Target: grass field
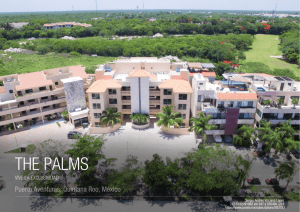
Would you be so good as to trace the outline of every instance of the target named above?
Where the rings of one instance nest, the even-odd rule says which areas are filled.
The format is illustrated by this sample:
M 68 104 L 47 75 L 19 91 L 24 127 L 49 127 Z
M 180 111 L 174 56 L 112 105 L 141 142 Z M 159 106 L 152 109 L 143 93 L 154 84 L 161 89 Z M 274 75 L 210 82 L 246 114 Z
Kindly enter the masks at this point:
M 0 76 L 11 74 L 18 74 L 32 72 L 41 71 L 43 70 L 55 68 L 67 66 L 80 65 L 87 67 L 105 63 L 105 62 L 112 61 L 116 58 L 112 57 L 94 57 L 83 55 L 77 57 L 71 56 L 71 57 L 66 54 L 62 54 L 48 53 L 47 55 L 31 54 L 7 53 L 7 55 L 2 58 L 4 62 L 4 66 L 3 68 L 9 70 L 5 73 L 0 71 Z M 0 55 L 4 53 L 3 51 L 0 51 Z M 11 56 L 11 58 L 7 57 Z
M 298 77 L 300 72 L 300 71 L 296 64 L 291 64 L 277 58 L 271 58 L 270 55 L 278 56 L 282 55 L 282 52 L 278 49 L 280 41 L 277 35 L 255 35 L 254 41 L 250 49 L 249 50 L 245 52 L 246 58 L 246 60 L 244 60 L 240 61 L 241 66 L 241 68 L 243 63 L 250 62 L 261 62 L 269 66 L 272 70 L 276 68 L 287 68 L 294 71 L 294 72 Z

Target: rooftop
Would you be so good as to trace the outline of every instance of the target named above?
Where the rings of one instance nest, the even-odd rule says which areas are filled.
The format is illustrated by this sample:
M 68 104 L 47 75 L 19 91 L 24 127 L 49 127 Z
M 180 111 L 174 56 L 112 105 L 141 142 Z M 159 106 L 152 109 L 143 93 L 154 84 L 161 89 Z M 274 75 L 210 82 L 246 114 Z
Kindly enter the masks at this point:
M 52 80 L 47 80 L 43 72 L 32 72 L 30 73 L 22 74 L 18 75 L 19 80 L 20 84 L 15 86 L 16 90 L 23 90 L 32 88 L 37 87 L 41 87 L 49 85 L 53 85 L 53 84 Z
M 120 88 L 123 86 L 116 81 L 117 80 L 112 79 L 108 79 L 106 80 L 98 80 L 94 82 L 86 92 L 89 93 L 101 93 L 105 92 L 108 88 Z
M 208 77 L 216 77 L 216 76 L 215 72 L 203 72 L 199 74 L 203 75 L 201 76 Z
M 146 77 L 154 79 L 156 78 L 156 76 L 147 71 L 139 69 L 140 70 L 137 70 L 130 72 L 131 73 L 127 76 L 130 77 Z
M 193 91 L 189 82 L 185 80 L 177 79 L 170 79 L 159 85 L 159 88 L 162 89 L 173 89 L 173 92 L 176 93 L 193 93 Z
M 242 92 L 244 93 L 217 93 L 217 96 L 219 100 L 257 100 L 257 96 L 256 93 L 246 93 Z
M 81 77 L 73 77 L 69 78 L 61 79 L 62 82 L 65 83 L 73 82 L 83 80 Z
M 72 76 L 75 77 L 77 76 L 82 78 L 85 79 L 89 77 L 88 75 L 84 70 L 81 65 L 76 65 L 78 66 L 70 66 L 69 68 L 72 73 Z

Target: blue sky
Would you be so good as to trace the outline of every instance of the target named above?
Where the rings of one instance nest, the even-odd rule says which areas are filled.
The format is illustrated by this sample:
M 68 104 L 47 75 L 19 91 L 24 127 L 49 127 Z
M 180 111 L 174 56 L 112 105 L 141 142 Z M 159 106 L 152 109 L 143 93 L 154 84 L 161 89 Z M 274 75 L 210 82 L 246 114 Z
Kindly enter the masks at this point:
M 299 11 L 299 0 L 228 0 L 144 0 L 145 9 L 174 9 L 178 10 L 183 9 L 217 10 L 259 10 L 269 11 L 274 10 L 277 2 L 277 11 Z M 95 10 L 95 0 L 0 0 L 0 12 L 16 12 L 61 11 L 68 11 L 72 10 L 72 5 L 74 6 L 74 10 Z M 98 10 L 107 10 L 136 9 L 139 5 L 139 9 L 143 8 L 143 0 L 97 0 Z

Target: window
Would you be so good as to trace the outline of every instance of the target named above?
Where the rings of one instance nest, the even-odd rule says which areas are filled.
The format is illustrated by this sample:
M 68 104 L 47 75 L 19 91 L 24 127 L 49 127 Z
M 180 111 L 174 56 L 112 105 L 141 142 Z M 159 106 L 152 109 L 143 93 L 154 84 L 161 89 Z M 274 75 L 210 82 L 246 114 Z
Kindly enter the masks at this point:
M 58 82 L 55 82 L 55 85 L 58 85 Z
M 41 109 L 45 109 L 50 108 L 50 106 L 45 106 Z
M 112 94 L 116 94 L 116 89 L 108 89 L 108 93 L 111 95 Z
M 283 119 L 291 119 L 293 114 L 291 113 L 285 113 L 283 117 L 285 118 Z
M 164 99 L 164 104 L 172 104 L 172 100 L 170 99 Z
M 186 104 L 179 104 L 178 106 L 178 110 L 186 110 Z
M 117 104 L 117 99 L 109 99 L 109 104 Z
M 47 95 L 46 97 L 41 97 L 41 100 L 47 100 L 48 99 Z
M 203 85 L 203 83 L 199 83 L 199 85 Z
M 170 89 L 164 89 L 164 95 L 172 95 L 172 90 Z
M 101 127 L 101 126 L 100 122 L 95 122 L 95 127 Z
M 186 114 L 181 114 L 182 119 L 186 119 Z
M 9 90 L 9 93 L 13 93 L 13 90 Z
M 248 103 L 248 107 L 253 107 L 253 101 L 249 101 Z
M 240 113 L 238 118 L 241 119 L 245 118 L 244 117 L 244 113 Z
M 242 103 L 243 102 L 238 101 L 240 102 L 237 102 L 237 107 L 241 107 Z
M 93 103 L 93 109 L 101 109 L 101 107 L 100 103 Z
M 224 101 L 220 101 L 222 102 L 219 102 L 218 107 L 222 107 L 223 106 L 224 108 Z
M 39 91 L 47 90 L 46 89 L 45 85 L 44 87 L 39 87 Z
M 30 109 L 30 112 L 37 111 L 37 108 L 33 109 Z
M 100 99 L 100 95 L 97 93 L 92 93 L 92 99 Z
M 35 102 L 35 99 L 31 99 L 27 101 L 28 103 L 33 102 Z
M 185 128 L 185 123 L 183 123 L 181 124 L 180 125 L 181 128 Z
M 233 101 L 229 101 L 231 102 L 228 102 L 228 107 L 233 107 L 234 102 Z
M 198 95 L 198 102 L 201 102 L 201 95 Z
M 94 118 L 101 118 L 101 113 L 94 113 Z
M 25 93 L 32 93 L 34 91 L 31 89 L 27 89 L 29 90 L 25 90 Z
M 244 113 L 244 118 L 246 119 L 250 118 L 249 115 L 249 113 Z
M 187 94 L 179 94 L 179 100 L 187 100 Z

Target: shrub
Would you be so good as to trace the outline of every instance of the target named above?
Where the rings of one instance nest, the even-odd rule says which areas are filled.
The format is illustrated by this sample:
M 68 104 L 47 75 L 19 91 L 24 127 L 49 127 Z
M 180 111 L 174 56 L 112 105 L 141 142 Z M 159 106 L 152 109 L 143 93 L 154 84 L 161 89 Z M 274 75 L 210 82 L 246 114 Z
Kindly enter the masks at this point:
M 31 154 L 34 152 L 37 147 L 33 144 L 29 144 L 31 145 L 28 145 L 26 149 L 26 153 Z
M 75 51 L 72 51 L 68 54 L 71 56 L 80 56 L 81 54 Z
M 90 66 L 92 67 L 87 67 L 85 68 L 85 72 L 89 74 L 95 74 L 95 70 L 98 68 L 95 66 Z
M 3 86 L 4 85 L 2 80 L 0 80 L 0 86 Z

